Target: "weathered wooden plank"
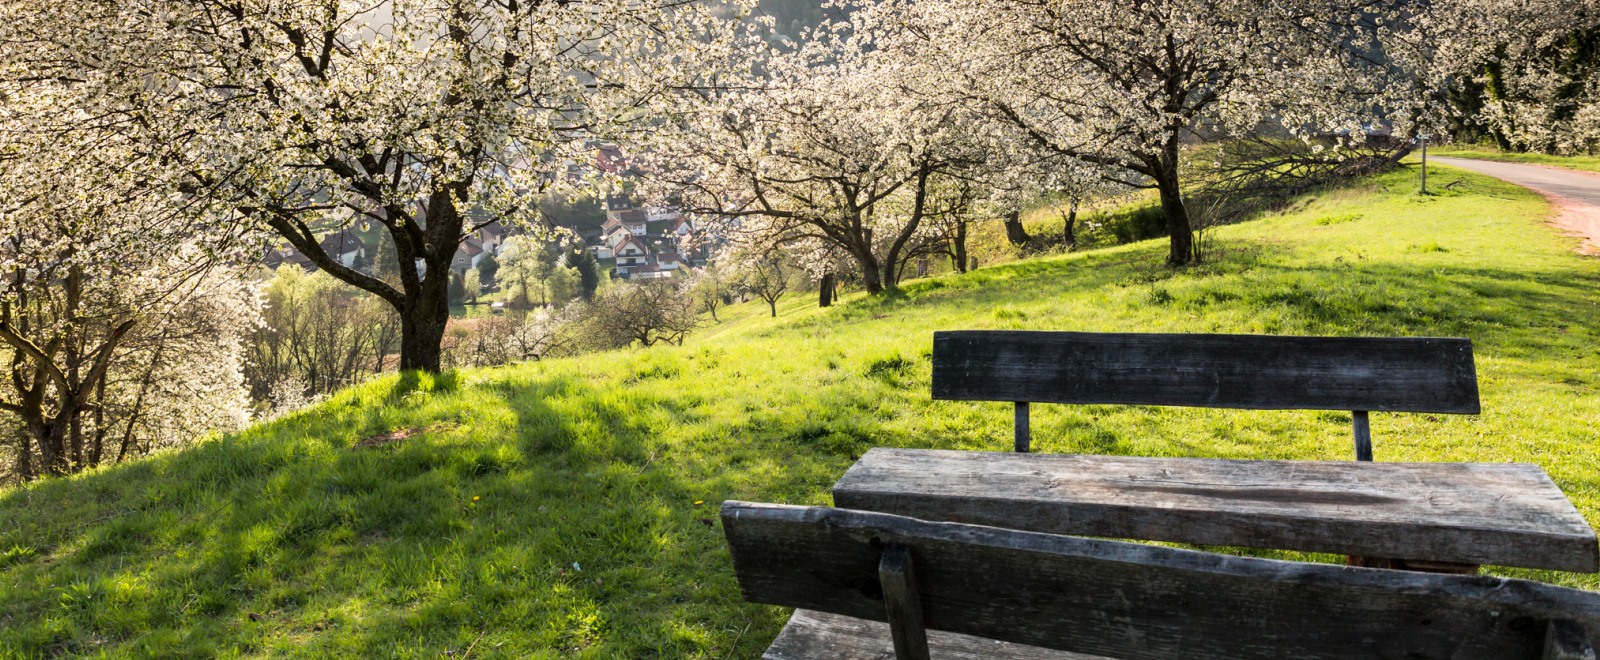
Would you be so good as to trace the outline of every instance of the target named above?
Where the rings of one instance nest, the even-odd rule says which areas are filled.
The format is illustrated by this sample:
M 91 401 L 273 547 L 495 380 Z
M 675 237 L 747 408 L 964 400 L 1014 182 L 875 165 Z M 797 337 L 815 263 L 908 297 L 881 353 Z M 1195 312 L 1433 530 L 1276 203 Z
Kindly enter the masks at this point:
M 897 660 L 930 660 L 928 638 L 918 593 L 917 583 L 913 564 L 908 548 L 892 544 L 883 550 L 878 572 L 885 605 L 886 617 L 890 626 Z
M 1184 459 L 1086 455 L 1054 455 L 876 448 L 869 450 L 833 487 L 835 505 L 845 508 L 1059 534 L 1297 550 L 1430 561 L 1501 565 L 1589 572 L 1600 570 L 1600 545 L 1593 530 L 1541 468 L 1530 464 L 1382 463 Z
M 786 626 L 763 656 L 764 660 L 893 660 L 894 656 L 889 627 L 880 622 L 808 610 L 797 610 Z M 941 660 L 1102 660 L 1098 657 L 939 631 L 929 631 L 932 656 Z
M 885 617 L 876 569 L 884 546 L 899 544 L 909 548 L 915 560 L 924 614 L 929 628 L 1075 652 L 1122 658 L 1455 658 L 1540 658 L 1549 619 L 1569 619 L 1591 631 L 1600 630 L 1600 594 L 1506 578 L 1442 575 L 1236 557 L 1155 546 L 937 522 L 852 510 L 727 502 L 721 516 L 743 595 L 747 600 L 878 620 Z
M 895 660 L 889 626 L 881 622 L 807 610 L 797 610 L 763 656 L 764 660 Z M 942 660 L 1103 660 L 1098 657 L 939 631 L 928 631 L 932 657 Z
M 1569 620 L 1553 620 L 1548 622 L 1542 660 L 1596 660 L 1596 652 L 1588 637 L 1588 633 L 1581 625 Z
M 1479 413 L 1479 398 L 1470 340 L 1454 338 L 1374 338 L 1183 334 L 1123 334 L 1007 331 L 935 332 L 932 389 L 934 399 L 1157 405 L 1268 409 L 1309 409 L 1459 413 Z

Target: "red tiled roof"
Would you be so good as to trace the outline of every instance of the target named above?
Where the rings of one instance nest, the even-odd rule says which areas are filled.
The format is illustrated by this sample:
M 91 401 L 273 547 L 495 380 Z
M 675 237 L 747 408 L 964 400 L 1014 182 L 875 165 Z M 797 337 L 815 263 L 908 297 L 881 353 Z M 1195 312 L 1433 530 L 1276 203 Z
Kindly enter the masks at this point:
M 631 234 L 630 234 L 613 248 L 613 253 L 621 252 L 624 247 L 631 244 L 638 248 L 642 252 L 648 253 L 648 247 Z

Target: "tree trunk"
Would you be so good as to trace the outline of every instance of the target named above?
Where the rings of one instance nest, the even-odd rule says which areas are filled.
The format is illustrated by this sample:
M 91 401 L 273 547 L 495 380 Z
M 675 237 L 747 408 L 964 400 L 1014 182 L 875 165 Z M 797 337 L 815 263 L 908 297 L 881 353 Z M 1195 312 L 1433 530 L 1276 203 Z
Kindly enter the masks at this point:
M 39 380 L 44 378 L 43 370 L 37 369 L 34 389 L 23 393 L 19 414 L 23 418 L 26 440 L 22 443 L 25 449 L 30 439 L 37 446 L 40 460 L 37 474 L 41 476 L 61 476 L 80 471 L 84 466 L 81 450 L 74 452 L 74 441 L 81 442 L 81 416 L 87 412 L 84 403 L 77 390 L 48 387 Z M 46 408 L 46 396 L 52 397 L 55 409 L 53 416 Z M 32 469 L 24 465 L 23 472 Z
M 1160 157 L 1154 159 L 1151 163 L 1160 197 L 1160 202 L 1170 238 L 1170 248 L 1167 262 L 1170 266 L 1191 263 L 1193 255 L 1193 234 L 1188 213 L 1182 197 L 1178 169 L 1178 142 L 1176 136 L 1167 142 Z
M 93 408 L 95 433 L 93 441 L 89 446 L 88 466 L 98 466 L 103 458 L 104 440 L 107 435 L 105 416 L 105 394 L 107 379 L 102 377 L 96 384 L 95 404 Z M 139 411 L 139 404 L 137 403 L 129 412 L 128 423 L 131 427 Z M 142 391 L 140 399 L 142 402 Z
M 884 292 L 886 281 L 881 267 L 873 252 L 872 232 L 870 228 L 863 230 L 850 251 L 852 256 L 856 261 L 861 274 L 864 289 L 870 295 L 874 295 Z
M 441 344 L 449 318 L 448 297 L 444 291 L 439 291 L 432 295 L 425 294 L 410 302 L 406 308 L 398 310 L 401 320 L 400 370 L 419 370 L 435 373 L 441 371 Z M 429 282 L 424 282 L 424 288 L 443 288 L 436 286 L 429 286 Z
M 32 454 L 33 450 L 31 446 L 30 437 L 27 433 L 18 434 L 17 474 L 20 481 L 30 481 L 36 476 L 32 463 Z
M 1502 44 L 1495 49 L 1493 58 L 1490 63 L 1484 66 L 1485 92 L 1490 99 L 1498 101 L 1505 100 L 1507 93 L 1502 63 L 1507 56 L 1507 47 Z M 1498 148 L 1504 151 L 1511 151 L 1514 146 L 1504 130 L 1497 125 L 1491 123 L 1489 130 Z
M 1031 240 L 1020 220 L 1020 210 L 1012 210 L 1006 216 L 1004 220 L 1004 224 L 1009 242 L 1018 247 L 1026 246 Z
M 897 288 L 902 276 L 905 265 L 902 261 L 903 250 L 917 230 L 924 217 L 931 170 L 925 163 L 919 171 L 914 191 L 913 203 L 910 218 L 893 242 L 886 256 L 882 271 L 883 283 L 886 288 Z
M 65 462 L 55 441 L 54 426 L 46 420 L 42 409 L 30 410 L 25 423 L 26 429 L 26 436 L 30 437 L 37 446 L 40 459 L 36 474 L 43 476 L 52 476 L 66 473 L 63 467 Z
M 442 371 L 441 344 L 449 320 L 450 282 L 454 274 L 451 263 L 458 248 L 463 220 L 455 205 L 457 198 L 465 200 L 464 184 L 459 184 L 454 194 L 447 188 L 437 189 L 430 195 L 426 211 L 425 243 L 421 247 L 421 254 L 426 270 L 422 278 L 407 290 L 397 310 L 401 319 L 400 370 L 418 370 L 434 373 Z
M 766 302 L 768 302 L 772 319 L 776 317 L 776 299 L 770 299 Z
M 967 224 L 964 220 L 957 224 L 953 235 L 951 248 L 952 258 L 957 272 L 962 273 L 968 272 L 966 238 L 967 240 Z
M 886 279 L 878 261 L 873 251 L 874 241 L 872 228 L 863 228 L 851 251 L 852 255 L 856 260 L 861 273 L 864 289 L 870 295 L 875 295 L 883 292 L 886 284 Z
M 1073 199 L 1070 205 L 1068 213 L 1064 215 L 1064 228 L 1063 241 L 1065 246 L 1070 250 L 1075 249 L 1076 243 L 1075 226 L 1079 205 L 1078 199 Z
M 831 271 L 823 275 L 819 283 L 819 307 L 830 307 L 833 301 L 834 275 Z
M 85 449 L 83 419 L 83 411 L 79 411 L 68 420 L 67 428 L 69 438 L 68 442 L 71 449 L 71 465 L 74 472 L 81 471 L 87 467 Z
M 48 424 L 44 427 L 45 435 L 41 440 L 41 446 L 50 448 L 45 455 L 44 473 L 49 476 L 63 476 L 73 472 L 73 462 L 69 454 L 68 438 L 70 425 L 63 420 L 75 418 L 79 411 L 75 409 L 69 410 L 64 409 Z
M 865 256 L 857 255 L 857 259 L 861 270 L 864 288 L 869 295 L 875 295 L 884 292 L 884 279 L 880 268 L 876 260 L 869 255 Z
M 110 362 L 119 342 L 136 321 L 127 320 L 110 328 L 102 345 L 94 351 L 86 352 L 76 347 L 66 352 L 67 365 L 62 376 L 66 383 L 51 378 L 47 383 L 48 366 L 41 361 L 30 365 L 13 357 L 12 385 L 21 397 L 11 408 L 22 421 L 24 430 L 18 464 L 20 476 L 60 476 L 81 471 L 92 464 L 86 458 L 84 441 L 85 433 L 83 416 L 87 414 L 91 405 L 104 405 L 104 382 Z M 30 442 L 38 447 L 40 463 L 35 473 L 27 454 Z M 67 310 L 76 312 L 76 291 L 69 288 Z M 22 373 L 31 366 L 31 388 Z M 97 391 L 101 400 L 92 403 L 90 397 Z M 69 341 L 74 338 L 67 334 L 64 339 L 59 335 L 55 341 Z M 72 288 L 73 280 L 68 277 L 67 286 Z M 25 342 L 13 337 L 12 341 Z

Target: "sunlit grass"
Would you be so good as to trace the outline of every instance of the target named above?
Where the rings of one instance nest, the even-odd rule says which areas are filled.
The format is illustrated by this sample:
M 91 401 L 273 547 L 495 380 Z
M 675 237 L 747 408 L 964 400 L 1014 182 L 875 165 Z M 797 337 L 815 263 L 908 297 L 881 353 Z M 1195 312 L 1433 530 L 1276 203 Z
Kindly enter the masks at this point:
M 1443 156 L 1454 156 L 1499 161 L 1551 165 L 1595 172 L 1600 172 L 1600 156 L 1589 155 L 1559 156 L 1536 153 L 1523 153 L 1502 151 L 1494 147 L 1478 145 L 1446 145 L 1441 147 L 1431 147 L 1428 153 Z
M 1008 406 L 929 400 L 931 332 L 943 329 L 1000 328 L 1064 330 L 1464 336 L 1475 340 L 1484 411 L 1480 416 L 1373 415 L 1374 446 L 1381 461 L 1525 461 L 1542 465 L 1591 521 L 1600 522 L 1600 396 L 1600 262 L 1573 255 L 1571 241 L 1543 224 L 1546 204 L 1531 192 L 1439 167 L 1437 195 L 1417 196 L 1409 171 L 1308 199 L 1286 214 L 1219 230 L 1215 262 L 1179 271 L 1160 267 L 1163 241 L 1009 264 L 909 283 L 903 296 L 875 299 L 851 296 L 835 308 L 817 309 L 812 293 L 791 293 L 771 320 L 762 301 L 732 307 L 683 346 L 626 351 L 437 377 L 390 377 L 343 392 L 300 414 L 182 452 L 0 493 L 0 649 L 16 655 L 222 656 L 505 657 L 748 658 L 769 644 L 788 612 L 741 602 L 714 511 L 724 498 L 827 505 L 829 488 L 858 455 L 874 445 L 999 450 L 1010 446 Z M 1345 413 L 1036 406 L 1033 431 L 1039 451 L 1248 458 L 1347 459 L 1352 452 Z M 1500 573 L 1600 589 L 1595 575 L 1493 569 Z M 408 428 L 415 434 L 376 447 L 354 448 L 365 439 Z

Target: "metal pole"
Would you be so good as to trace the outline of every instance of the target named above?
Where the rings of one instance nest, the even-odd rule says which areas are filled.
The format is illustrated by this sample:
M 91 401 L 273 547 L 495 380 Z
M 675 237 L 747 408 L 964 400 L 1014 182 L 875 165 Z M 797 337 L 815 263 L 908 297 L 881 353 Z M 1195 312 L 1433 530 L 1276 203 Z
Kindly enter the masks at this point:
M 1421 194 L 1426 195 L 1427 193 L 1426 187 L 1427 175 L 1427 133 L 1420 134 L 1421 150 Z

